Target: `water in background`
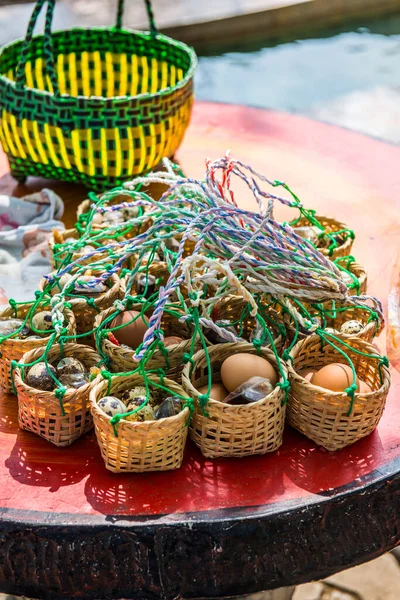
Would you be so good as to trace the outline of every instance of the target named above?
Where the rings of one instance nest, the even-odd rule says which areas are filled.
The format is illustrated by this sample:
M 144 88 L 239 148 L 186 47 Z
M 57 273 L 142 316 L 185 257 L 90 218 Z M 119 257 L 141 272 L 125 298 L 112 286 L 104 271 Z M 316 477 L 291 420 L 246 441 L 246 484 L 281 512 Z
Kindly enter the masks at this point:
M 269 45 L 260 43 L 256 46 L 246 45 L 222 53 L 200 57 L 196 83 L 196 96 L 201 99 L 237 103 L 296 112 L 349 127 L 396 142 L 400 142 L 400 15 L 371 22 L 366 26 L 355 27 L 350 31 L 343 28 L 324 32 L 309 38 Z

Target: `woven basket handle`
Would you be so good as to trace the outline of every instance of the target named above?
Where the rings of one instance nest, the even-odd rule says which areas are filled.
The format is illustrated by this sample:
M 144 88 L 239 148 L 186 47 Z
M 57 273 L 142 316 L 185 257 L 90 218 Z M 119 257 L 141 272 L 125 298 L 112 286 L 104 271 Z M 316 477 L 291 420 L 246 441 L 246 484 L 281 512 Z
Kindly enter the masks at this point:
M 153 10 L 152 9 L 151 0 L 144 0 L 149 21 L 150 30 L 153 34 L 157 34 L 157 29 L 155 23 Z M 124 0 L 118 0 L 118 4 L 116 24 L 116 28 L 122 28 L 122 22 L 124 10 Z
M 25 68 L 29 54 L 31 44 L 34 31 L 38 17 L 45 3 L 48 4 L 47 8 L 43 41 L 44 57 L 46 70 L 53 87 L 53 93 L 57 95 L 59 93 L 58 84 L 54 63 L 54 59 L 52 45 L 51 28 L 54 10 L 55 0 L 38 0 L 35 6 L 29 22 L 26 35 L 22 47 L 16 74 L 16 88 L 23 88 L 26 83 L 26 79 Z

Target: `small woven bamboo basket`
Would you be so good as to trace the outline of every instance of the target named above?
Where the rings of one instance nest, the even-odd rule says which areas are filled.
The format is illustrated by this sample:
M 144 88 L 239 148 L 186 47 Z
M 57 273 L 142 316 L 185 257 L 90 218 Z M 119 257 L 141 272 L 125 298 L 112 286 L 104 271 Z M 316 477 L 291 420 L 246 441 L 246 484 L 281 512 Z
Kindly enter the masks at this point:
M 331 316 L 327 316 L 326 326 L 339 331 L 341 326 L 346 322 L 352 320 L 357 320 L 363 325 L 363 329 L 359 333 L 351 334 L 340 333 L 340 337 L 347 340 L 351 339 L 355 337 L 370 342 L 382 332 L 385 323 L 383 315 L 379 310 L 377 302 L 372 297 L 368 300 L 372 305 L 372 309 L 375 311 L 376 319 L 371 318 L 371 312 L 366 308 L 362 308 L 362 305 L 355 307 L 337 302 L 332 303 Z M 326 302 L 326 307 L 330 308 L 330 304 Z
M 193 363 L 185 366 L 182 376 L 182 386 L 195 402 L 195 407 L 190 426 L 190 436 L 206 458 L 231 457 L 239 457 L 276 451 L 281 446 L 285 420 L 286 406 L 284 402 L 285 394 L 281 387 L 276 386 L 272 392 L 263 399 L 247 405 L 231 405 L 210 399 L 206 406 L 207 416 L 203 414 L 198 400 L 199 394 L 198 389 L 207 384 L 207 364 L 205 351 L 201 350 L 193 356 Z M 209 347 L 208 352 L 212 370 L 212 380 L 214 384 L 220 381 L 220 368 L 225 359 L 234 354 L 245 353 L 258 354 L 252 343 L 227 343 Z M 260 355 L 277 368 L 277 363 L 273 352 L 266 348 L 260 350 Z M 287 372 L 284 363 L 279 361 L 283 372 Z
M 61 250 L 58 246 L 64 243 L 69 238 L 79 239 L 79 233 L 75 228 L 61 232 L 56 229 L 49 240 L 50 253 L 53 271 L 70 264 L 73 261 L 77 260 L 89 252 L 75 252 L 71 254 L 68 250 Z M 107 251 L 99 249 L 99 252 L 79 262 L 79 266 L 90 266 L 92 263 L 106 258 L 108 263 L 113 264 L 120 258 L 111 258 Z M 114 239 L 108 237 L 100 238 L 98 242 L 103 242 L 105 246 L 113 243 L 117 244 L 126 240 L 122 230 L 121 235 Z M 128 258 L 124 266 L 131 269 L 134 265 L 132 258 Z M 114 251 L 122 256 L 124 251 L 123 246 L 121 249 L 117 248 Z M 87 239 L 86 245 L 92 245 L 91 239 Z
M 13 391 L 12 385 L 11 368 L 11 360 L 19 361 L 26 352 L 45 347 L 49 341 L 50 336 L 39 339 L 24 339 L 10 338 L 3 341 L 0 346 L 0 370 L 1 386 L 5 392 L 10 393 Z M 16 308 L 8 307 L 0 311 L 0 319 L 17 318 L 24 319 L 32 307 L 31 303 L 17 306 Z M 71 336 L 76 334 L 76 324 L 74 314 L 67 307 L 64 311 L 65 323 L 67 330 L 67 335 Z M 37 308 L 37 312 L 45 310 L 50 310 L 50 307 L 41 305 Z
M 61 447 L 68 446 L 81 436 L 92 429 L 93 422 L 90 410 L 89 393 L 95 382 L 90 382 L 78 389 L 69 388 L 62 400 L 62 404 L 53 391 L 44 391 L 28 386 L 22 378 L 21 370 L 16 368 L 14 374 L 14 380 L 17 391 L 18 401 L 18 418 L 20 428 L 34 433 L 55 445 Z M 73 343 L 63 345 L 62 353 L 59 345 L 54 345 L 48 353 L 47 360 L 52 363 L 64 357 L 71 356 L 79 360 L 89 369 L 100 364 L 101 360 L 100 356 L 90 347 Z M 43 349 L 38 349 L 27 352 L 22 358 L 22 362 L 26 364 L 31 363 L 39 359 L 43 353 Z
M 146 370 L 162 369 L 169 378 L 180 382 L 181 373 L 185 363 L 184 359 L 184 355 L 190 351 L 192 340 L 192 332 L 186 324 L 179 321 L 177 316 L 164 312 L 161 325 L 165 337 L 170 336 L 175 336 L 185 338 L 182 342 L 167 347 L 164 352 L 158 349 L 154 353 L 146 363 Z M 136 350 L 129 350 L 115 344 L 106 337 L 100 335 L 96 340 L 96 344 L 99 345 L 98 349 L 108 357 L 110 371 L 115 373 L 124 372 L 129 372 L 137 368 L 138 364 L 133 358 Z M 94 323 L 95 331 L 111 315 L 116 312 L 115 308 L 111 307 L 98 314 Z M 141 306 L 133 304 L 130 310 L 134 310 L 141 311 Z M 153 307 L 143 313 L 149 318 L 153 311 Z M 193 349 L 198 350 L 200 346 L 200 340 L 197 340 Z
M 352 282 L 349 288 L 355 295 L 362 295 L 366 294 L 367 290 L 367 274 L 365 268 L 361 265 L 357 263 L 353 260 L 348 259 L 352 257 L 339 257 L 335 262 L 340 266 L 345 266 L 348 271 L 357 278 L 356 282 Z
M 130 472 L 163 471 L 176 469 L 180 467 L 182 462 L 188 431 L 189 408 L 185 407 L 178 415 L 153 421 L 133 422 L 122 420 L 117 424 L 117 437 L 108 416 L 97 406 L 97 401 L 107 395 L 117 395 L 136 386 L 144 386 L 143 379 L 139 374 L 123 376 L 113 376 L 109 385 L 108 381 L 98 377 L 95 385 L 90 394 L 90 400 L 96 436 L 106 468 L 114 472 Z M 154 375 L 148 375 L 148 380 L 159 383 L 171 390 L 172 394 L 186 395 L 181 386 L 169 379 L 162 380 Z M 157 400 L 162 400 L 166 393 L 150 385 L 151 394 Z
M 328 248 L 320 247 L 318 249 L 321 253 L 333 260 L 342 257 L 350 255 L 353 243 L 353 236 L 348 233 L 349 231 L 345 224 L 330 217 L 320 216 L 316 215 L 315 217 L 321 225 L 325 227 L 325 233 L 332 233 L 344 230 L 343 237 L 343 241 L 334 248 L 330 250 Z M 293 226 L 292 228 L 308 226 L 313 224 L 303 215 Z
M 158 262 L 154 262 L 148 265 L 143 263 L 139 269 L 138 274 L 146 274 L 154 276 L 156 280 L 157 290 L 161 285 L 165 285 L 168 280 L 170 274 L 167 267 L 166 263 L 162 261 Z M 123 296 L 126 294 L 130 273 L 120 277 L 121 292 Z M 134 296 L 136 295 L 135 286 L 134 284 L 130 291 L 130 295 Z M 132 266 L 135 267 L 135 264 Z
M 78 296 L 68 295 L 67 300 L 75 317 L 76 325 L 76 333 L 79 335 L 88 334 L 78 339 L 80 343 L 84 343 L 94 347 L 94 342 L 92 334 L 94 327 L 94 322 L 97 315 L 103 310 L 112 306 L 114 301 L 121 297 L 120 284 L 120 280 L 117 275 L 113 275 L 109 278 L 110 286 L 108 290 L 93 297 L 88 295 L 87 301 L 83 296 Z M 43 277 L 38 286 L 40 291 L 44 291 L 48 283 Z
M 80 227 L 85 228 L 87 225 L 93 201 L 89 199 L 86 199 L 78 205 L 77 212 L 77 219 Z M 127 223 L 127 230 L 123 232 L 124 239 L 130 239 L 135 237 L 149 228 L 151 224 L 151 219 L 144 219 L 139 225 L 131 226 Z M 131 201 L 132 197 L 121 192 L 121 194 L 113 196 L 111 200 L 107 201 L 103 206 L 108 207 Z M 94 231 L 100 231 L 109 227 L 111 223 L 97 223 L 92 221 L 91 226 Z M 143 215 L 144 211 L 143 207 L 138 207 L 138 217 Z
M 384 327 L 384 318 L 377 303 L 373 298 L 369 298 L 368 302 L 373 305 L 371 307 L 377 318 L 372 318 L 371 313 L 366 307 L 364 309 L 360 300 L 360 305 L 356 306 L 346 303 L 338 301 L 321 303 L 325 310 L 330 312 L 325 313 L 325 323 L 321 322 L 321 326 L 335 330 L 345 339 L 351 339 L 355 337 L 370 342 L 381 333 Z M 351 334 L 346 334 L 339 331 L 341 327 L 346 321 L 354 320 L 358 321 L 363 325 L 363 329 L 357 333 Z M 296 334 L 296 329 L 293 319 L 286 314 L 288 313 L 278 315 L 285 325 L 290 340 L 293 341 Z M 311 316 L 319 318 L 321 314 L 311 304 L 304 302 L 304 308 L 308 311 Z M 297 335 L 297 340 L 302 340 L 310 334 L 299 329 Z
M 373 389 L 370 393 L 356 393 L 353 407 L 350 415 L 351 399 L 345 392 L 333 392 L 313 385 L 297 373 L 303 369 L 311 368 L 317 370 L 330 363 L 348 364 L 343 356 L 327 342 L 322 345 L 319 335 L 312 335 L 294 346 L 290 353 L 291 360 L 288 364 L 289 375 L 291 386 L 288 403 L 287 416 L 289 424 L 319 445 L 330 451 L 337 450 L 349 445 L 370 434 L 377 426 L 382 415 L 390 384 L 390 370 L 383 364 L 379 365 L 378 360 L 358 354 L 357 351 L 377 356 L 376 348 L 365 341 L 355 338 L 346 341 L 354 350 L 342 347 L 353 362 L 358 377 Z
M 100 191 L 120 184 L 134 176 L 152 169 L 165 157 L 173 155 L 179 146 L 189 123 L 193 99 L 193 76 L 197 61 L 194 51 L 186 45 L 157 32 L 149 0 L 145 2 L 150 23 L 149 33 L 122 29 L 123 0 L 119 0 L 116 25 L 108 28 L 74 28 L 70 30 L 51 32 L 55 0 L 37 0 L 29 23 L 25 40 L 18 40 L 3 47 L 0 52 L 0 105 L 2 112 L 0 140 L 9 159 L 12 175 L 21 180 L 30 175 L 83 183 L 90 189 Z M 47 1 L 44 35 L 33 35 L 38 16 Z
M 227 296 L 216 302 L 212 309 L 212 317 L 214 321 L 221 320 L 227 320 L 233 323 L 237 323 L 236 327 L 238 334 L 249 342 L 251 334 L 256 326 L 256 319 L 249 314 L 251 313 L 247 310 L 248 304 L 241 296 Z M 269 307 L 265 307 L 262 312 L 265 317 L 266 324 L 268 325 L 276 349 L 279 354 L 283 348 L 283 337 L 279 330 L 282 320 L 280 315 L 273 309 Z M 264 344 L 264 348 L 270 346 L 269 338 L 267 337 Z

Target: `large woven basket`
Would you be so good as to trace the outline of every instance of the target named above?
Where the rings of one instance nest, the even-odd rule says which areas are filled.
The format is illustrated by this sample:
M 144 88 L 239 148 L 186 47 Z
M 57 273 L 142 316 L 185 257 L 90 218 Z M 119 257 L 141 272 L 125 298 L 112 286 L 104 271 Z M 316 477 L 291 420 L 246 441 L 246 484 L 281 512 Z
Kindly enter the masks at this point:
M 157 32 L 149 0 L 146 4 L 150 21 L 150 33 L 122 29 L 123 0 L 119 0 L 116 26 L 111 28 L 77 28 L 67 31 L 51 31 L 55 0 L 48 0 L 44 35 L 33 36 L 36 21 L 46 0 L 38 0 L 29 23 L 26 38 L 4 46 L 0 53 L 0 100 L 2 112 L 0 136 L 4 151 L 8 154 L 12 174 L 20 180 L 29 175 L 34 175 L 84 183 L 91 189 L 104 189 L 151 169 L 164 157 L 173 155 L 181 142 L 190 119 L 193 96 L 193 75 L 197 58 L 191 48 Z
M 18 367 L 14 373 L 14 380 L 17 391 L 18 401 L 18 418 L 20 428 L 36 434 L 57 446 L 64 447 L 69 445 L 93 427 L 93 422 L 90 410 L 89 393 L 95 382 L 90 382 L 78 389 L 69 388 L 62 399 L 62 405 L 53 391 L 43 391 L 29 386 L 22 380 L 21 371 Z M 79 360 L 89 369 L 98 365 L 101 361 L 100 357 L 91 347 L 73 343 L 63 345 L 62 353 L 58 344 L 53 346 L 49 352 L 47 358 L 50 363 L 67 356 L 71 356 Z M 43 352 L 42 348 L 25 353 L 21 361 L 26 364 L 31 363 L 39 359 Z
M 184 355 L 190 351 L 192 342 L 192 332 L 186 324 L 180 322 L 178 316 L 173 316 L 167 312 L 164 312 L 161 325 L 165 337 L 170 336 L 175 336 L 184 338 L 182 342 L 167 347 L 164 352 L 157 349 L 146 363 L 146 370 L 162 369 L 169 378 L 180 382 L 181 373 L 185 364 Z M 132 371 L 138 367 L 138 363 L 133 358 L 135 351 L 117 345 L 108 339 L 108 337 L 100 335 L 96 340 L 96 344 L 100 344 L 99 350 L 107 356 L 110 370 L 115 373 Z M 115 308 L 111 307 L 98 314 L 94 323 L 95 331 L 111 315 L 117 312 Z M 142 307 L 134 304 L 130 309 L 140 311 Z M 196 350 L 200 349 L 200 340 L 196 340 L 194 348 Z M 149 318 L 153 311 L 153 307 L 144 313 Z
M 349 445 L 368 435 L 376 428 L 382 415 L 390 384 L 390 370 L 382 363 L 379 369 L 377 360 L 360 355 L 357 351 L 377 356 L 376 348 L 365 341 L 354 338 L 346 341 L 355 351 L 350 350 L 338 344 L 352 360 L 358 377 L 369 385 L 373 391 L 369 393 L 356 393 L 353 408 L 350 415 L 351 400 L 345 392 L 334 392 L 315 386 L 297 373 L 304 369 L 311 368 L 316 370 L 330 363 L 348 364 L 343 356 L 328 343 L 322 344 L 319 335 L 313 335 L 295 345 L 290 353 L 291 359 L 288 366 L 291 388 L 289 397 L 287 415 L 289 424 L 327 450 L 334 451 Z M 381 382 L 379 370 L 382 376 Z
M 339 257 L 347 256 L 350 254 L 354 239 L 350 232 L 345 224 L 330 217 L 320 216 L 316 215 L 315 217 L 324 228 L 327 233 L 345 230 L 343 237 L 343 242 L 336 247 L 330 250 L 322 247 L 318 249 L 321 253 L 333 260 Z M 311 225 L 310 221 L 305 217 L 301 217 L 293 226 L 293 228 L 307 226 Z
M 214 321 L 221 320 L 227 320 L 233 323 L 237 323 L 236 327 L 238 334 L 249 342 L 251 334 L 256 326 L 256 319 L 249 314 L 251 313 L 247 310 L 248 304 L 242 297 L 229 295 L 216 302 L 213 306 L 212 313 L 212 317 Z M 263 312 L 267 326 L 268 325 L 276 350 L 280 353 L 283 347 L 283 337 L 279 330 L 281 323 L 281 317 L 275 310 L 265 307 Z M 266 347 L 271 345 L 268 337 L 265 338 L 264 345 Z
M 98 400 L 107 395 L 116 395 L 134 387 L 143 385 L 143 379 L 137 374 L 127 376 L 114 376 L 111 381 L 110 390 L 108 381 L 99 377 L 90 394 L 91 407 L 97 439 L 106 468 L 114 472 L 126 472 L 165 471 L 179 468 L 182 462 L 188 429 L 189 410 L 186 406 L 178 415 L 154 421 L 134 422 L 122 420 L 117 424 L 117 437 L 108 416 L 96 405 Z M 174 393 L 184 396 L 186 395 L 181 386 L 171 380 L 163 378 L 162 384 Z M 161 400 L 166 394 L 155 388 L 150 386 L 151 394 Z M 149 375 L 148 379 L 157 383 L 162 382 L 156 375 Z
M 115 300 L 119 299 L 121 295 L 120 288 L 120 280 L 117 275 L 113 275 L 109 278 L 110 286 L 105 292 L 98 294 L 95 298 L 88 297 L 68 295 L 66 299 L 75 317 L 76 325 L 76 333 L 81 336 L 78 342 L 94 346 L 94 341 L 92 333 L 94 326 L 94 321 L 97 315 L 104 309 L 112 306 Z M 43 292 L 48 284 L 46 279 L 42 278 L 39 283 L 38 289 Z
M 286 407 L 284 403 L 284 391 L 278 386 L 268 395 L 263 399 L 247 405 L 238 405 L 234 406 L 210 399 L 206 406 L 207 416 L 203 414 L 198 400 L 199 394 L 198 389 L 207 384 L 207 364 L 205 350 L 200 350 L 193 358 L 193 365 L 187 364 L 184 369 L 182 376 L 182 384 L 187 393 L 195 400 L 195 408 L 190 427 L 190 435 L 192 439 L 200 449 L 203 455 L 209 458 L 228 457 L 240 457 L 257 454 L 262 454 L 275 451 L 281 446 L 284 427 Z M 256 350 L 252 344 L 242 343 L 226 343 L 207 348 L 212 368 L 212 380 L 214 384 L 220 381 L 220 368 L 224 360 L 234 354 L 243 352 L 257 354 Z M 263 348 L 259 354 L 276 367 L 277 365 L 274 354 L 268 348 Z M 281 361 L 282 370 L 286 373 L 286 368 Z
M 49 341 L 50 336 L 39 339 L 24 339 L 10 338 L 3 341 L 0 345 L 0 385 L 5 392 L 12 393 L 11 360 L 19 361 L 26 352 L 36 349 L 45 347 Z M 17 308 L 8 307 L 0 311 L 0 319 L 11 318 L 17 318 L 24 319 L 32 307 L 32 303 L 24 305 L 17 305 Z M 75 335 L 76 331 L 76 324 L 74 315 L 67 307 L 64 311 L 65 325 L 67 328 L 67 335 Z M 40 305 L 35 312 L 45 310 L 49 310 L 49 306 Z

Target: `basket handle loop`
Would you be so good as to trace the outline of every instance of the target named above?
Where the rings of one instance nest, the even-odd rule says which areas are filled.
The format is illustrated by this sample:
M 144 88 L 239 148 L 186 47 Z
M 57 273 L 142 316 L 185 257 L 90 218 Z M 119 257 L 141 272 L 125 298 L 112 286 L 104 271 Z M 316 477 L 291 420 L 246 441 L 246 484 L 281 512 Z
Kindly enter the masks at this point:
M 43 41 L 44 56 L 46 69 L 50 79 L 53 88 L 53 92 L 56 96 L 59 92 L 58 83 L 54 63 L 54 57 L 53 55 L 51 29 L 54 9 L 55 4 L 55 0 L 38 0 L 32 13 L 28 26 L 26 35 L 22 47 L 16 74 L 16 87 L 21 88 L 25 86 L 26 82 L 25 68 L 28 58 L 34 30 L 40 13 L 45 3 L 48 3 L 46 14 Z
M 157 28 L 155 24 L 154 14 L 152 9 L 151 0 L 144 0 L 149 21 L 149 24 L 151 33 L 156 34 L 157 32 Z M 116 23 L 116 28 L 122 28 L 122 22 L 124 10 L 124 0 L 118 0 L 117 16 Z

